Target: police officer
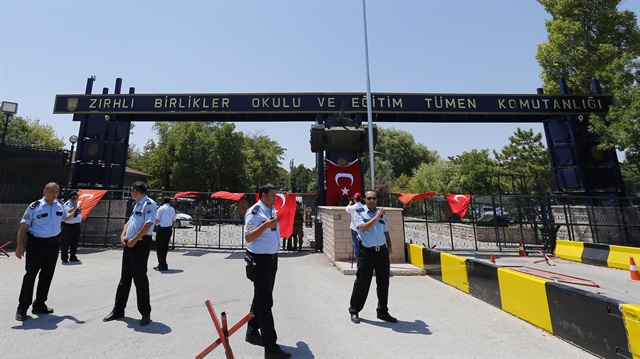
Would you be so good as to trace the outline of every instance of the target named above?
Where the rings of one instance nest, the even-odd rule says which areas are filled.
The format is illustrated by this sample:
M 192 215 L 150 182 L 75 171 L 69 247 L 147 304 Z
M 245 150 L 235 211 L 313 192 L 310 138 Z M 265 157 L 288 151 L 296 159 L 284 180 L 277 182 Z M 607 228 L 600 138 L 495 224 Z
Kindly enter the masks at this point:
M 245 340 L 251 344 L 264 346 L 265 352 L 265 358 L 283 359 L 290 358 L 291 354 L 282 350 L 276 343 L 277 339 L 272 312 L 273 300 L 273 292 L 278 264 L 277 255 L 279 248 L 280 233 L 275 210 L 273 206 L 276 198 L 276 188 L 271 184 L 267 184 L 260 187 L 258 192 L 260 200 L 247 210 L 245 217 L 245 239 L 247 244 L 246 260 L 254 266 L 255 276 L 252 280 L 254 285 L 254 295 L 250 310 L 255 316 L 248 322 Z
M 377 295 L 378 297 L 377 318 L 394 323 L 398 321 L 387 312 L 390 266 L 389 257 L 392 253 L 391 242 L 383 208 L 376 208 L 377 198 L 375 191 L 365 191 L 366 207 L 355 210 L 355 220 L 359 241 L 356 276 L 350 301 L 349 312 L 353 323 L 360 324 L 359 312 L 363 309 L 369 290 L 374 269 L 376 274 Z
M 155 222 L 156 230 L 156 242 L 157 244 L 156 249 L 158 262 L 158 266 L 154 267 L 154 270 L 161 271 L 169 270 L 166 260 L 170 240 L 172 234 L 172 230 L 176 225 L 176 213 L 174 208 L 170 205 L 171 197 L 163 197 L 163 205 L 157 210 L 157 214 Z
M 80 224 L 82 220 L 81 209 L 78 203 L 78 192 L 72 191 L 69 196 L 68 201 L 64 204 L 66 213 L 70 218 L 62 224 L 61 245 L 61 259 L 63 263 L 74 262 L 80 262 L 76 255 L 79 242 L 81 229 Z M 70 259 L 69 256 L 69 251 L 70 253 Z
M 123 317 L 131 286 L 132 278 L 135 283 L 137 298 L 137 307 L 142 316 L 140 326 L 146 326 L 151 322 L 150 315 L 151 310 L 149 294 L 149 283 L 147 275 L 147 267 L 157 209 L 156 203 L 147 196 L 147 185 L 141 181 L 135 181 L 131 189 L 131 196 L 136 202 L 131 215 L 124 227 L 120 239 L 121 243 L 124 247 L 120 280 L 117 289 L 114 308 L 102 321 L 108 322 Z
M 28 237 L 26 244 L 26 272 L 23 278 L 15 320 L 22 321 L 28 319 L 26 312 L 31 304 L 36 277 L 39 272 L 39 278 L 35 301 L 33 301 L 32 313 L 37 314 L 46 314 L 53 313 L 53 309 L 47 307 L 45 303 L 48 298 L 48 294 L 58 258 L 59 240 L 62 222 L 68 218 L 62 202 L 57 199 L 59 192 L 59 184 L 50 181 L 43 190 L 44 197 L 30 204 L 26 210 L 21 220 L 17 238 L 16 257 L 20 260 L 25 253 L 24 239 Z

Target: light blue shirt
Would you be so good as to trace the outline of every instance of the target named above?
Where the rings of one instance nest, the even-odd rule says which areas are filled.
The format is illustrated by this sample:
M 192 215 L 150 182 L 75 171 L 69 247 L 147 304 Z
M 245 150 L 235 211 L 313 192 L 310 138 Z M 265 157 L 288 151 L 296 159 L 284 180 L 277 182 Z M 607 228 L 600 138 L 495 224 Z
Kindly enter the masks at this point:
M 141 229 L 145 223 L 151 223 L 152 225 L 146 234 L 147 236 L 152 234 L 155 223 L 157 208 L 156 202 L 146 196 L 144 196 L 141 200 L 137 202 L 128 221 L 128 227 L 125 235 L 127 240 L 133 238 Z
M 82 219 L 82 215 L 78 214 L 77 216 L 73 217 L 66 222 L 68 224 L 76 224 L 81 223 Z M 73 208 L 73 203 L 69 199 L 64 205 L 65 207 L 67 217 L 72 210 Z
M 158 207 L 156 218 L 158 222 L 158 226 L 163 227 L 171 227 L 176 219 L 175 209 L 167 203 L 164 203 L 159 209 Z
M 362 245 L 369 248 L 386 244 L 386 238 L 385 233 L 389 231 L 386 220 L 384 216 L 378 219 L 368 231 L 363 232 L 359 229 L 356 229 L 359 237 L 362 242 Z M 379 209 L 377 207 L 373 213 L 365 206 L 355 212 L 355 222 L 356 228 L 362 224 L 371 220 Z
M 268 228 L 255 240 L 247 244 L 247 249 L 251 252 L 257 254 L 274 254 L 278 252 L 280 247 L 280 238 L 279 223 L 278 223 L 275 231 Z M 269 208 L 260 200 L 246 211 L 245 218 L 245 237 L 252 230 L 259 226 L 271 217 L 276 217 L 276 212 L 273 207 Z
M 66 217 L 67 213 L 63 203 L 56 199 L 51 206 L 46 200 L 44 196 L 43 198 L 30 204 L 30 205 L 26 210 L 20 222 L 28 224 L 29 226 L 28 230 L 33 236 L 41 238 L 49 238 L 59 235 L 61 231 L 61 224 Z

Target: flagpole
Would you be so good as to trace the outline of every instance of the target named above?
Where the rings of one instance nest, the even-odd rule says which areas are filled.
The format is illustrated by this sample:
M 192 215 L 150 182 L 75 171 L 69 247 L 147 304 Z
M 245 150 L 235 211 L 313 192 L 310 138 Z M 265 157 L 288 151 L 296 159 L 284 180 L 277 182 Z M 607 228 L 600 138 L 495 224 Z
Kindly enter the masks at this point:
M 367 31 L 366 8 L 365 0 L 362 1 L 363 7 L 364 29 L 365 57 L 366 63 L 366 74 L 367 96 L 367 106 L 368 128 L 369 150 L 371 177 L 371 185 L 370 189 L 375 191 L 374 172 L 374 155 L 373 132 L 372 118 L 371 95 L 371 90 L 369 70 L 369 64 L 368 41 Z

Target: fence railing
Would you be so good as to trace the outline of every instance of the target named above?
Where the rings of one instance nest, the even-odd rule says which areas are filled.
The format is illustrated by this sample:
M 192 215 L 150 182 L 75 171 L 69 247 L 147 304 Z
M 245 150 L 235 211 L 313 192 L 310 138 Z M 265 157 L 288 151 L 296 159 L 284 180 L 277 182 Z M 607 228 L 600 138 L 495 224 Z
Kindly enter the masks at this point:
M 556 195 L 552 194 L 540 196 L 503 195 L 473 195 L 466 214 L 463 218 L 451 214 L 442 195 L 412 202 L 404 207 L 403 216 L 405 241 L 446 250 L 498 251 L 517 250 L 520 243 L 532 250 L 553 250 L 556 239 L 640 247 L 640 198 L 635 197 L 619 198 Z M 186 227 L 174 229 L 171 245 L 175 248 L 198 248 L 245 249 L 243 237 L 244 225 L 240 215 L 223 209 L 197 220 L 186 221 Z M 87 220 L 83 222 L 82 245 L 118 246 L 120 234 L 134 203 L 125 193 L 110 190 Z M 316 212 L 314 207 L 312 212 L 305 214 L 305 238 L 314 239 L 314 222 L 306 219 Z M 233 208 L 234 201 L 218 200 L 218 207 Z M 159 202 L 161 195 L 155 195 Z

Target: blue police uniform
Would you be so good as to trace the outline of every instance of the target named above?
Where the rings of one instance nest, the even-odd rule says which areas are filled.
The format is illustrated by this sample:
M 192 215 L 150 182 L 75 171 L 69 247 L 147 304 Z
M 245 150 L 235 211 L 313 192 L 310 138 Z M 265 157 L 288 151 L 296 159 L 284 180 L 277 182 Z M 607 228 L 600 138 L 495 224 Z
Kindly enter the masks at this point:
M 57 260 L 59 247 L 59 239 L 61 231 L 61 225 L 66 217 L 66 213 L 63 203 L 56 199 L 51 205 L 43 198 L 30 204 L 26 210 L 20 222 L 28 225 L 28 234 L 26 246 L 26 272 L 24 276 L 19 299 L 19 311 L 26 312 L 32 302 L 35 280 L 39 273 L 39 281 L 33 306 L 34 310 L 41 308 L 46 308 L 45 303 L 47 299 Z
M 63 262 L 67 262 L 69 259 L 69 251 L 71 261 L 78 261 L 76 255 L 79 242 L 81 229 L 80 224 L 82 220 L 82 214 L 75 213 L 77 214 L 62 224 L 61 247 L 61 258 Z M 64 204 L 65 210 L 65 216 L 68 216 L 71 211 L 73 211 L 74 206 L 73 201 L 69 200 Z
M 388 296 L 390 265 L 388 249 L 386 245 L 386 234 L 389 230 L 384 216 L 378 219 L 368 231 L 364 232 L 358 228 L 362 224 L 369 221 L 374 217 L 378 210 L 378 207 L 372 212 L 366 206 L 355 211 L 354 220 L 357 230 L 359 242 L 357 262 L 357 271 L 350 302 L 349 312 L 352 314 L 358 314 L 363 308 L 367 298 L 374 270 L 376 274 L 377 295 L 378 299 L 377 311 L 379 316 L 384 314 L 388 315 Z
M 168 203 L 164 203 L 157 211 L 156 223 L 158 222 L 156 233 L 156 241 L 157 245 L 156 250 L 158 262 L 158 266 L 153 268 L 157 270 L 168 270 L 168 265 L 166 260 L 170 239 L 171 239 L 173 223 L 176 219 L 176 214 L 174 209 Z
M 143 317 L 150 315 L 151 310 L 149 294 L 149 283 L 147 275 L 147 267 L 152 238 L 151 237 L 156 217 L 157 207 L 156 202 L 145 196 L 136 203 L 128 220 L 125 235 L 127 241 L 133 238 L 142 228 L 145 223 L 152 223 L 151 227 L 136 243 L 132 248 L 124 246 L 120 283 L 119 281 L 114 308 L 114 313 L 123 314 L 126 306 L 131 286 L 133 280 L 136 286 L 137 302 L 137 306 L 139 311 Z
M 280 238 L 279 223 L 274 230 L 267 229 L 255 240 L 247 244 L 247 257 L 256 265 L 257 276 L 254 281 L 254 295 L 250 311 L 255 315 L 247 324 L 247 336 L 256 335 L 259 328 L 265 352 L 276 352 L 281 349 L 276 343 L 277 339 L 272 312 L 273 300 L 273 292 L 278 264 L 277 253 L 280 247 L 279 242 Z M 245 215 L 245 236 L 252 230 L 259 226 L 271 217 L 275 216 L 275 209 L 265 205 L 259 201 L 248 209 Z

